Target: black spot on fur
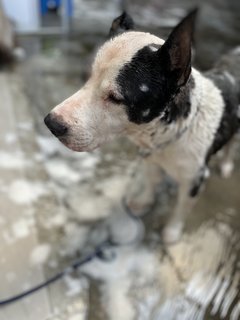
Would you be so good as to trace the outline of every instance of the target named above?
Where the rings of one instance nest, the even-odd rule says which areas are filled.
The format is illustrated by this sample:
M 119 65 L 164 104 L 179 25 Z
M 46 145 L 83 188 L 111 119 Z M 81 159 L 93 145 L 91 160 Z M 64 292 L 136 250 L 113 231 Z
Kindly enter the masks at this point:
M 220 90 L 222 94 L 225 104 L 224 110 L 220 124 L 215 136 L 213 143 L 207 155 L 207 162 L 209 161 L 210 157 L 221 149 L 226 143 L 230 141 L 234 134 L 238 131 L 239 127 L 238 108 L 238 89 L 224 72 L 216 70 L 214 70 L 207 73 L 206 74 L 207 77 L 213 80 L 213 81 Z
M 204 167 L 199 170 L 199 173 L 195 180 L 194 180 L 191 188 L 189 193 L 190 197 L 196 197 L 199 193 L 204 181 L 205 181 L 206 177 L 206 175 L 205 174 L 207 169 Z
M 131 61 L 122 67 L 116 80 L 120 91 L 124 98 L 124 102 L 129 119 L 131 121 L 138 124 L 147 123 L 151 121 L 162 114 L 162 122 L 171 123 L 181 117 L 187 117 L 190 111 L 190 90 L 194 87 L 194 82 L 191 77 L 185 86 L 178 87 L 174 77 L 171 77 L 168 72 L 166 72 L 165 67 L 159 58 L 159 51 L 153 52 L 149 45 L 139 50 L 132 59 Z M 146 90 L 141 90 L 142 85 L 146 86 Z

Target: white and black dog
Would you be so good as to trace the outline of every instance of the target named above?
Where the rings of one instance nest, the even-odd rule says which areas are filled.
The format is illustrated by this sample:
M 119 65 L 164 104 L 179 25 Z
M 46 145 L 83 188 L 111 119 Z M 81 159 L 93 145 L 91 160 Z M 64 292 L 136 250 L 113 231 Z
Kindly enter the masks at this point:
M 144 211 L 154 201 L 155 189 L 161 178 L 162 169 L 178 183 L 179 188 L 177 205 L 163 232 L 163 241 L 170 242 L 178 240 L 182 232 L 185 215 L 191 210 L 202 183 L 207 175 L 208 163 L 212 155 L 225 146 L 226 152 L 222 169 L 226 176 L 232 169 L 231 155 L 232 141 L 240 126 L 239 115 L 239 79 L 230 74 L 226 61 L 204 75 L 191 66 L 191 45 L 197 10 L 193 10 L 175 27 L 166 41 L 149 33 L 133 31 L 133 20 L 125 13 L 113 21 L 110 33 L 111 39 L 104 44 L 98 52 L 93 66 L 90 78 L 80 90 L 52 110 L 45 119 L 45 123 L 54 135 L 67 147 L 76 151 L 90 151 L 120 135 L 128 136 L 141 150 L 141 163 L 134 185 L 128 190 L 127 203 L 134 212 Z M 237 49 L 229 55 L 240 64 L 240 50 Z

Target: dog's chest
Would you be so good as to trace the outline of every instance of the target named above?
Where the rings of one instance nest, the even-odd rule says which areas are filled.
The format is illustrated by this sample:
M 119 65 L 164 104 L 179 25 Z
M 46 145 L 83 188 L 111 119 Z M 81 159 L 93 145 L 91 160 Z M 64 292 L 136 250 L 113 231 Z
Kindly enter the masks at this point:
M 198 171 L 199 167 L 201 167 L 204 160 L 204 153 L 196 149 L 193 144 L 187 146 L 189 147 L 184 146 L 184 141 L 187 142 L 186 138 L 182 138 L 177 141 L 172 143 L 162 150 L 160 149 L 153 150 L 151 154 L 145 159 L 148 161 L 154 163 L 162 168 L 166 172 L 174 179 L 179 182 L 183 179 L 191 179 Z
M 182 180 L 183 176 L 187 179 L 191 179 L 195 174 L 204 161 L 205 157 L 205 153 L 202 149 L 202 145 L 199 143 L 194 143 L 191 137 L 191 132 L 187 132 L 187 127 L 183 127 L 182 129 L 178 130 L 174 127 L 174 134 L 163 135 L 159 134 L 151 135 L 153 134 L 147 135 L 146 132 L 132 137 L 133 142 L 139 146 L 139 152 L 140 156 L 150 163 L 153 163 L 162 168 L 174 179 L 178 181 Z

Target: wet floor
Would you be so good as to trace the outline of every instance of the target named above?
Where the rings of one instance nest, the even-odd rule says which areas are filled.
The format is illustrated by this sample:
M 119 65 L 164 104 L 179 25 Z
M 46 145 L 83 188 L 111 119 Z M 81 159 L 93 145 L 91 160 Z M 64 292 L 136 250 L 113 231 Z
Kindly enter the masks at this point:
M 235 170 L 231 178 L 223 179 L 218 174 L 217 163 L 212 163 L 210 179 L 196 207 L 187 220 L 186 229 L 180 242 L 171 246 L 164 246 L 161 242 L 161 229 L 163 221 L 173 206 L 175 190 L 170 181 L 165 181 L 159 188 L 158 202 L 153 210 L 139 221 L 128 216 L 121 202 L 134 166 L 136 155 L 136 148 L 124 139 L 113 142 L 92 153 L 75 153 L 67 150 L 48 132 L 43 123 L 43 118 L 50 109 L 79 88 L 89 73 L 89 65 L 96 47 L 104 38 L 104 33 L 90 37 L 82 34 L 81 38 L 55 39 L 23 39 L 29 54 L 28 59 L 13 72 L 0 75 L 1 91 L 5 104 L 0 106 L 2 114 L 0 129 L 0 198 L 1 208 L 0 227 L 1 231 L 0 260 L 0 298 L 8 297 L 46 279 L 92 249 L 96 245 L 114 235 L 122 245 L 111 248 L 112 259 L 105 261 L 96 259 L 74 274 L 66 276 L 63 280 L 36 294 L 13 305 L 0 309 L 0 320 L 51 320 L 77 320 L 81 319 L 98 320 L 108 319 L 119 320 L 158 320 L 227 319 L 236 320 L 240 318 L 240 203 L 239 192 L 240 170 L 240 146 L 237 153 Z

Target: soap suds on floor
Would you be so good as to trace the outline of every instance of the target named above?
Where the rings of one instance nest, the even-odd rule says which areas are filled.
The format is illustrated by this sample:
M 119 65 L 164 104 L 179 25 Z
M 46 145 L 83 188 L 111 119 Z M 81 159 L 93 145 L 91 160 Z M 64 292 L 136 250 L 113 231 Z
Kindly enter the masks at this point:
M 25 238 L 29 235 L 31 226 L 34 226 L 34 220 L 30 218 L 26 219 L 23 219 L 23 218 L 13 223 L 11 228 L 13 237 L 15 241 L 18 239 Z
M 132 320 L 136 319 L 136 311 L 134 307 L 131 303 L 129 297 L 129 291 L 131 284 L 131 278 L 120 278 L 110 282 L 106 283 L 102 286 L 101 291 L 103 296 L 102 301 L 103 305 L 107 306 L 106 309 L 109 319 L 120 320 Z
M 9 169 L 21 169 L 27 166 L 30 166 L 32 162 L 24 158 L 23 154 L 19 152 L 11 153 L 10 152 L 0 151 L 0 168 Z
M 33 130 L 33 123 L 28 121 L 29 122 L 22 122 L 18 123 L 18 127 L 20 130 L 29 131 Z
M 32 216 L 28 216 L 30 217 L 24 217 L 17 220 L 12 223 L 8 229 L 6 225 L 3 230 L 2 235 L 3 239 L 6 244 L 11 245 L 15 242 L 28 237 L 33 229 L 35 225 L 35 222 Z
M 109 319 L 120 320 L 131 320 L 136 319 L 137 311 L 130 298 L 132 287 L 137 284 L 136 279 L 144 279 L 144 286 L 148 282 L 153 282 L 159 267 L 156 253 L 142 247 L 135 247 L 134 246 L 127 248 L 121 247 L 116 251 L 117 257 L 113 261 L 105 263 L 100 260 L 95 260 L 84 267 L 83 268 L 84 272 L 95 278 L 100 280 L 103 282 L 102 287 L 102 303 L 106 308 Z
M 55 227 L 59 227 L 64 226 L 67 222 L 67 215 L 63 212 L 59 213 L 57 213 L 57 214 L 53 216 L 48 219 L 48 227 L 50 228 Z
M 71 316 L 69 316 L 71 317 L 67 319 L 69 320 L 85 320 L 86 318 L 86 317 L 85 313 L 81 313 L 80 315 L 79 313 Z
M 45 263 L 49 257 L 51 252 L 51 247 L 50 245 L 46 243 L 43 243 L 35 247 L 31 253 L 30 257 L 30 261 L 32 265 L 41 265 Z
M 31 182 L 27 180 L 21 179 L 12 182 L 5 190 L 5 191 L 8 195 L 9 198 L 14 202 L 21 205 L 27 204 L 31 204 L 31 203 L 36 201 L 37 200 L 42 196 L 47 194 L 48 190 L 47 186 L 41 183 L 37 182 Z
M 59 183 L 66 186 L 72 183 L 75 183 L 80 181 L 81 177 L 80 173 L 79 173 L 71 168 L 65 161 L 58 159 L 49 159 L 49 160 L 46 164 L 46 168 L 49 175 L 55 180 Z
M 89 235 L 89 227 L 80 225 L 76 223 L 72 222 L 67 222 L 64 227 L 63 244 L 62 243 L 63 248 L 61 249 L 65 250 L 67 255 L 72 255 L 81 250 L 84 245 L 86 242 Z
M 5 134 L 5 140 L 6 144 L 10 144 L 8 145 L 15 143 L 17 141 L 17 137 L 15 133 L 9 132 Z
M 66 295 L 69 297 L 76 296 L 74 295 L 79 295 L 82 291 L 84 288 L 85 290 L 88 285 L 86 279 L 82 278 L 74 278 L 74 277 L 70 275 L 66 275 L 64 278 L 64 281 L 67 287 L 67 290 Z

